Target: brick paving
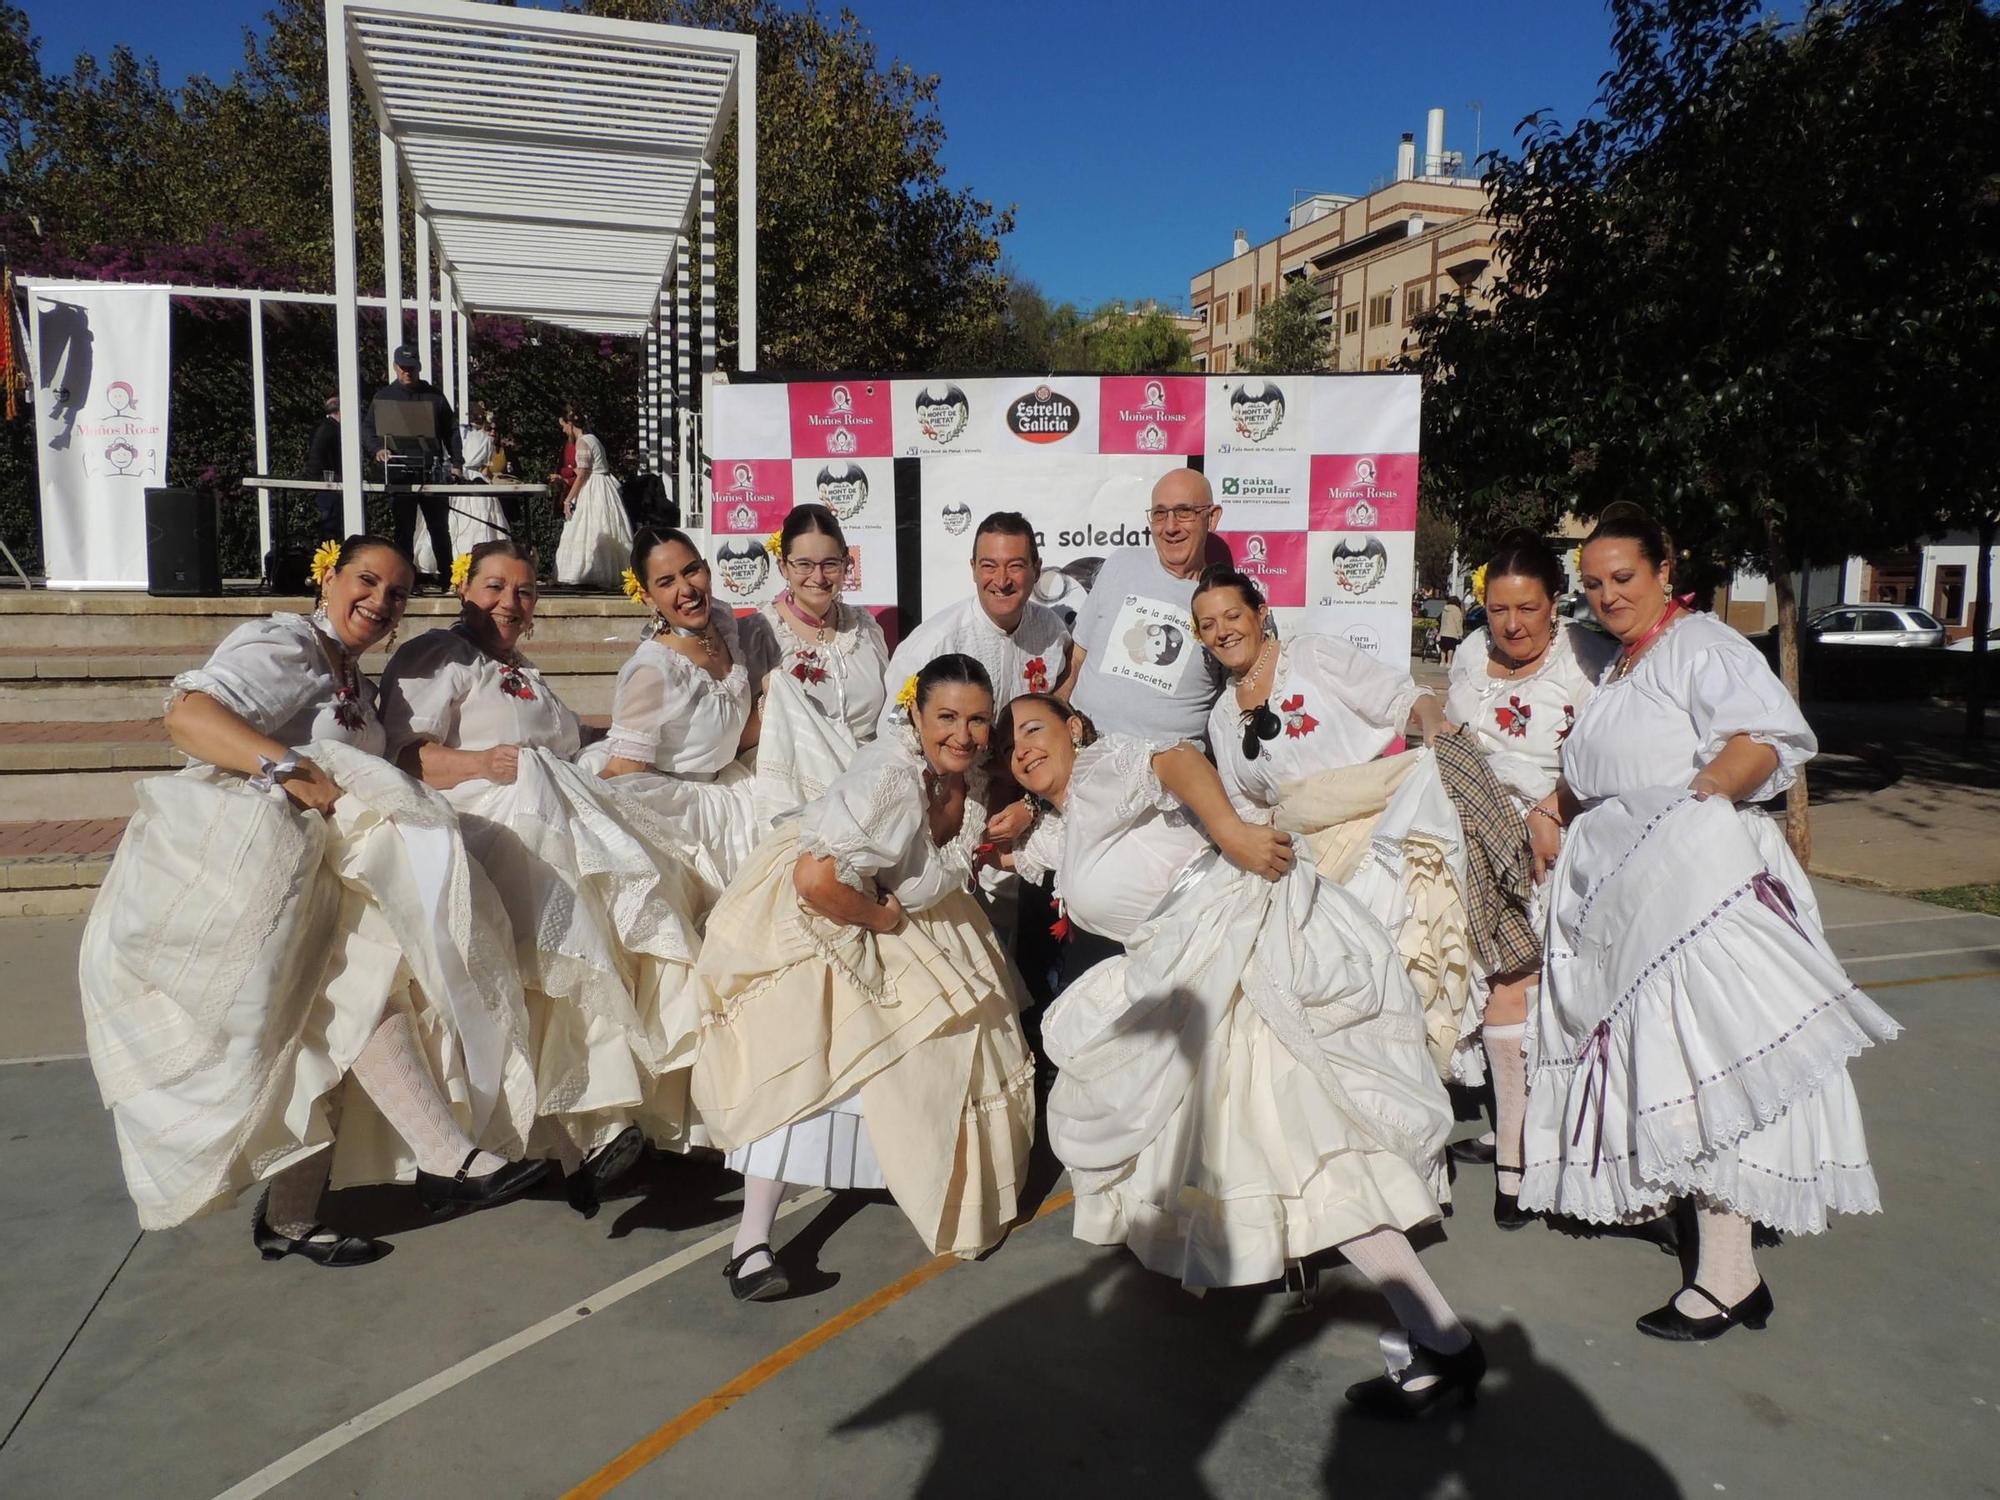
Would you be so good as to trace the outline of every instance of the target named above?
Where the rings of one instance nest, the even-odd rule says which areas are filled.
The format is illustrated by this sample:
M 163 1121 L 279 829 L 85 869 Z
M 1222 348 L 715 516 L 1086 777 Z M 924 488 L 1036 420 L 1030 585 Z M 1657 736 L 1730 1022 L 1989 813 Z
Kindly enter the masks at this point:
M 157 717 L 137 720 L 86 722 L 55 721 L 16 723 L 0 723 L 0 745 L 117 743 L 122 744 L 163 744 L 169 741 L 163 721 Z
M 81 857 L 110 855 L 126 827 L 126 818 L 85 820 L 52 820 L 21 822 L 0 822 L 0 859 L 36 856 Z

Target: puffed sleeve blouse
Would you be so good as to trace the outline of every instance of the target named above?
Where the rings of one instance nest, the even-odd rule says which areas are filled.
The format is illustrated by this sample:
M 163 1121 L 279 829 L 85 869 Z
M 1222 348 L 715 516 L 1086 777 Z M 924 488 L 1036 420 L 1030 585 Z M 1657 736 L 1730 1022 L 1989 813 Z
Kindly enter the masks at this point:
M 907 911 L 923 911 L 954 890 L 965 890 L 972 875 L 974 852 L 986 826 L 985 775 L 976 769 L 970 776 L 959 833 L 942 846 L 930 839 L 922 758 L 908 729 L 900 729 L 860 748 L 849 768 L 799 816 L 799 851 L 832 859 L 840 882 L 867 894 L 876 884 L 893 892 Z
M 350 662 L 344 647 L 313 619 L 291 613 L 279 613 L 243 624 L 229 634 L 202 667 L 180 673 L 172 683 L 174 690 L 199 692 L 213 698 L 259 732 L 288 746 L 303 747 L 318 739 L 337 740 L 370 754 L 383 755 L 387 741 L 374 685 Z M 348 677 L 345 694 L 340 678 Z
M 614 691 L 611 725 L 602 754 L 647 764 L 662 772 L 682 776 L 714 774 L 733 762 L 753 704 L 750 677 L 736 640 L 732 622 L 722 630 L 734 660 L 729 672 L 718 679 L 695 661 L 655 638 L 642 642 L 621 669 Z
M 1211 712 L 1209 739 L 1221 781 L 1240 812 L 1275 808 L 1283 787 L 1318 774 L 1366 763 L 1382 755 L 1402 734 L 1414 704 L 1422 693 L 1406 668 L 1395 668 L 1337 638 L 1304 634 L 1280 646 L 1268 703 L 1282 725 L 1276 738 L 1259 742 L 1254 760 L 1243 752 L 1243 718 L 1232 691 L 1226 688 Z
M 1756 648 L 1736 630 L 1707 614 L 1690 614 L 1674 622 L 1623 678 L 1606 672 L 1562 748 L 1563 776 L 1573 793 L 1586 803 L 1645 789 L 1685 786 L 1735 735 L 1743 734 L 1776 750 L 1779 764 L 1770 777 L 1742 800 L 1759 802 L 1785 791 L 1817 751 L 1817 740 L 1796 704 Z
M 481 751 L 505 744 L 545 750 L 560 759 L 574 760 L 581 744 L 581 721 L 556 696 L 538 669 L 528 663 L 502 663 L 486 655 L 459 624 L 412 639 L 395 653 L 382 676 L 383 713 L 392 756 L 418 741 L 430 741 L 456 750 Z
M 743 653 L 753 690 L 760 690 L 766 675 L 778 670 L 792 676 L 823 715 L 843 721 L 859 744 L 872 739 L 888 693 L 884 682 L 889 656 L 882 630 L 871 611 L 840 603 L 833 639 L 824 643 L 805 640 L 773 601 L 740 622 Z
M 1138 737 L 1110 733 L 1078 753 L 1060 820 L 1060 851 L 1057 855 L 1048 836 L 1028 840 L 1030 878 L 1054 864 L 1056 892 L 1070 917 L 1088 930 L 1122 943 L 1156 911 L 1181 874 L 1211 847 L 1197 819 L 1160 783 L 1152 760 L 1161 749 Z
M 1488 675 L 1488 637 L 1484 629 L 1473 632 L 1454 657 L 1446 703 L 1446 717 L 1471 732 L 1497 780 L 1525 803 L 1538 801 L 1552 792 L 1560 769 L 1562 749 L 1599 676 L 1617 654 L 1617 642 L 1597 631 L 1575 624 L 1558 626 L 1549 649 L 1533 673 L 1517 679 L 1499 679 Z

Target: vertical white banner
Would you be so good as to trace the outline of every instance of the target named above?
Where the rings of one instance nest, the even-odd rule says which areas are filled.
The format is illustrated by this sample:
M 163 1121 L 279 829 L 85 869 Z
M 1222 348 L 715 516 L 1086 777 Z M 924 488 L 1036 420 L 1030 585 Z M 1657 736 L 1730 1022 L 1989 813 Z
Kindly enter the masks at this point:
M 87 284 L 35 284 L 30 295 L 35 337 L 36 416 L 44 569 L 50 588 L 145 588 L 148 582 L 144 490 L 166 484 L 169 383 L 169 301 L 166 287 Z

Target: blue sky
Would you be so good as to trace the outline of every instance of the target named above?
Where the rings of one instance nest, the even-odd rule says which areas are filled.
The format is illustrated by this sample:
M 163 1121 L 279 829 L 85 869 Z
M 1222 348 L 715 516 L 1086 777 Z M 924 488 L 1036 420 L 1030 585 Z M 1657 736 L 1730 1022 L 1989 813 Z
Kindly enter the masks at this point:
M 1254 243 L 1279 232 L 1295 194 L 1317 191 L 1363 192 L 1392 170 L 1400 132 L 1422 133 L 1428 107 L 1447 109 L 1447 147 L 1473 153 L 1476 122 L 1485 147 L 1507 143 L 1519 119 L 1539 108 L 1569 120 L 1587 108 L 1609 59 L 1609 22 L 1600 0 L 1424 0 L 1405 6 L 1337 0 L 1269 8 L 1175 0 L 955 5 L 946 0 L 847 0 L 888 54 L 939 76 L 949 176 L 1018 214 L 1007 257 L 1053 297 L 1089 305 L 1115 297 L 1184 300 L 1189 277 L 1228 255 L 1232 229 L 1245 227 Z M 119 42 L 157 58 L 170 82 L 197 71 L 225 77 L 238 63 L 241 28 L 261 22 L 259 0 L 25 0 L 50 72 L 66 69 L 80 49 L 102 54 Z

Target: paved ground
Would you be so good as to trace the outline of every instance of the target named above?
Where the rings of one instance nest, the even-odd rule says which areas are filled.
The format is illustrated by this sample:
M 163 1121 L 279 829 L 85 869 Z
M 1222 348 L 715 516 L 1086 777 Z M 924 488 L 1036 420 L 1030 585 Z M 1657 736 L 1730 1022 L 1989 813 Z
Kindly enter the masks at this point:
M 2000 1333 L 1992 1306 L 1992 1249 L 2000 1224 L 1992 1182 L 1992 1080 L 2000 1070 L 2000 920 L 1825 885 L 1831 936 L 1908 1032 L 1855 1068 L 1889 1211 L 1764 1253 L 1778 1308 L 1771 1328 L 1702 1347 L 1664 1347 L 1636 1336 L 1630 1321 L 1678 1284 L 1674 1266 L 1641 1244 L 1573 1239 L 1541 1228 L 1503 1237 L 1481 1211 L 1488 1174 L 1464 1174 L 1460 1210 L 1425 1259 L 1489 1346 L 1496 1367 L 1477 1408 L 1411 1430 L 1374 1428 L 1342 1414 L 1340 1388 L 1370 1370 L 1381 1306 L 1339 1269 L 1312 1311 L 1260 1290 L 1191 1298 L 1115 1254 L 1072 1241 L 1061 1203 L 978 1265 L 927 1262 L 895 1208 L 879 1201 L 806 1202 L 780 1226 L 795 1276 L 815 1289 L 785 1304 L 735 1307 L 720 1282 L 734 1179 L 684 1160 L 651 1165 L 638 1192 L 587 1223 L 554 1200 L 434 1223 L 398 1189 L 347 1194 L 340 1210 L 390 1236 L 396 1253 L 376 1267 L 340 1274 L 255 1259 L 244 1209 L 161 1234 L 138 1233 L 86 1063 L 70 1059 L 0 1065 L 0 1266 L 0 1496 L 495 1497 L 601 1494 L 742 1496 L 1536 1496 L 1963 1496 L 2000 1494 Z M 49 1058 L 77 1052 L 73 920 L 0 922 L 0 1058 Z

